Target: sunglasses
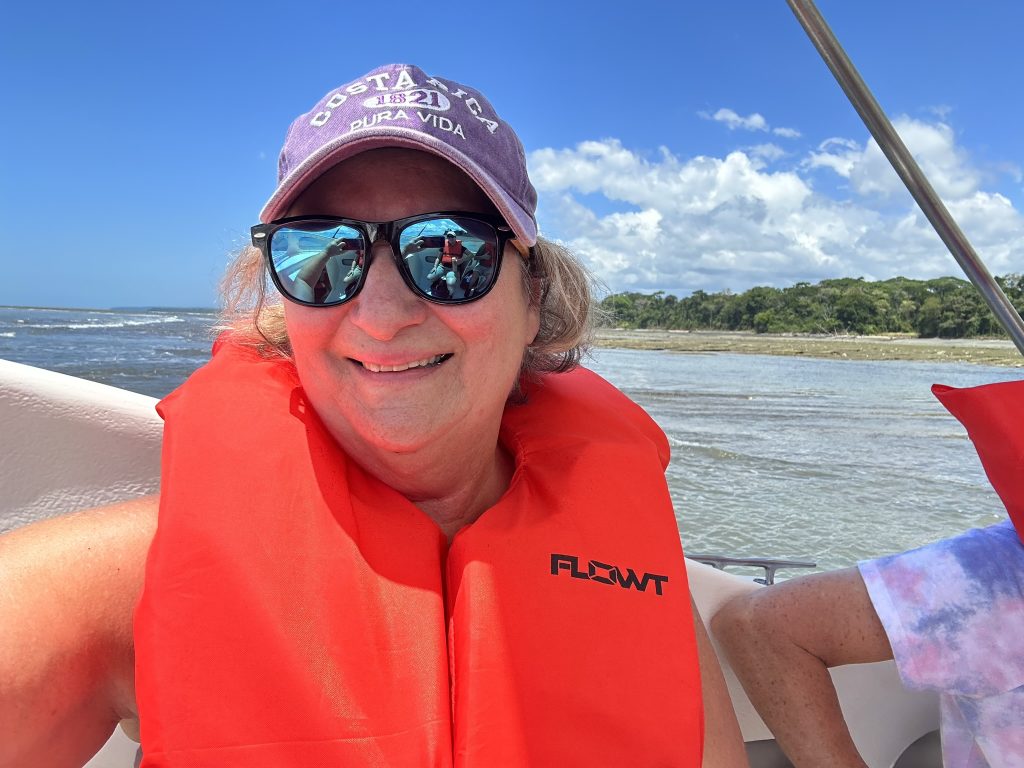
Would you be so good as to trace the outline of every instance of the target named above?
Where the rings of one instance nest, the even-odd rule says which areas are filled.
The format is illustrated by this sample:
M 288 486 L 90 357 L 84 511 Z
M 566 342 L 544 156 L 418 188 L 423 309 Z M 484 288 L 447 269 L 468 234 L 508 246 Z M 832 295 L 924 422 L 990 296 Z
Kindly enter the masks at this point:
M 288 300 L 308 306 L 327 307 L 343 304 L 356 296 L 364 284 L 373 244 L 382 239 L 391 245 L 393 258 L 406 285 L 422 299 L 441 304 L 464 304 L 484 297 L 496 283 L 505 244 L 516 236 L 500 217 L 474 213 L 439 212 L 427 213 L 386 222 L 372 222 L 323 216 L 301 216 L 285 218 L 251 228 L 252 243 L 265 257 L 275 286 Z

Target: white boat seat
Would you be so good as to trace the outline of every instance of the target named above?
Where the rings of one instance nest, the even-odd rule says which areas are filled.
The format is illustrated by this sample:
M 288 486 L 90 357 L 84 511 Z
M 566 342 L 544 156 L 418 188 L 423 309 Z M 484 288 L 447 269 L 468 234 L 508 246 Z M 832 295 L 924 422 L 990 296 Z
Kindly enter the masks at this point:
M 792 764 L 785 755 L 774 739 L 766 739 L 747 742 L 745 745 L 750 768 L 793 768 Z
M 139 768 L 142 757 L 141 749 L 137 743 L 131 739 L 118 726 L 106 743 L 83 768 Z
M 891 768 L 942 768 L 942 761 L 939 731 L 935 730 L 928 733 L 918 739 L 903 752 Z M 774 739 L 746 742 L 746 751 L 751 768 L 793 768 L 792 764 L 778 746 Z
M 940 735 L 939 731 L 935 730 L 928 733 L 919 738 L 906 749 L 892 768 L 942 768 L 942 761 Z
M 153 493 L 159 486 L 162 422 L 155 411 L 155 398 L 0 359 L 0 432 L 3 449 L 0 454 L 0 532 L 56 515 Z

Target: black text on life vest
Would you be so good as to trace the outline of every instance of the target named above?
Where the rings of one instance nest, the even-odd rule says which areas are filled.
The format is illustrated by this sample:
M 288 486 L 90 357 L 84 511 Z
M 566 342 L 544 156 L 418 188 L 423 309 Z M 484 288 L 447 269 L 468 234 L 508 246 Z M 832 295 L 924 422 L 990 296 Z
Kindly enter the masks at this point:
M 552 553 L 551 558 L 551 574 L 556 576 L 566 570 L 572 578 L 582 579 L 609 585 L 617 585 L 624 589 L 634 589 L 645 593 L 649 583 L 653 582 L 655 594 L 659 596 L 663 594 L 663 584 L 669 580 L 669 576 L 648 573 L 638 576 L 633 569 L 625 569 L 595 560 L 588 560 L 586 570 L 580 570 L 579 564 L 580 558 L 576 556 Z

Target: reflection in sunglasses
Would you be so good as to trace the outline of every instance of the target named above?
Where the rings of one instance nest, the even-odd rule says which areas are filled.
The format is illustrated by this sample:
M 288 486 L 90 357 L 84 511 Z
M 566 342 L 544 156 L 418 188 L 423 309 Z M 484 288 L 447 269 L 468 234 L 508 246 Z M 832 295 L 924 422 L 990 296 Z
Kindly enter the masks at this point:
M 493 286 L 499 264 L 499 245 L 510 236 L 507 228 L 487 219 L 448 214 L 430 218 L 415 217 L 390 223 L 377 224 L 312 218 L 295 219 L 268 226 L 266 232 L 270 239 L 261 242 L 272 266 L 275 283 L 286 297 L 312 305 L 334 305 L 349 300 L 360 290 L 365 276 L 366 264 L 364 258 L 371 237 L 383 236 L 391 243 L 399 269 L 410 288 L 422 297 L 441 302 L 464 302 L 480 297 Z

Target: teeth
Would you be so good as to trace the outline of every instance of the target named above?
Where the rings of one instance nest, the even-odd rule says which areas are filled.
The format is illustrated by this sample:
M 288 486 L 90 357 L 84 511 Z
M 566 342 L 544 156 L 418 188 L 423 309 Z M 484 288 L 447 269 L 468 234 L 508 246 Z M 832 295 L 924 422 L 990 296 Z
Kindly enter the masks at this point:
M 382 366 L 367 362 L 361 362 L 364 368 L 373 372 L 399 372 L 418 367 L 425 367 L 437 364 L 447 356 L 443 355 L 437 355 L 430 358 L 391 366 L 386 365 Z

